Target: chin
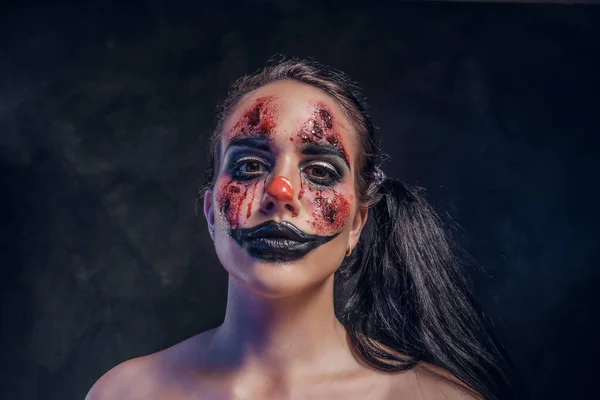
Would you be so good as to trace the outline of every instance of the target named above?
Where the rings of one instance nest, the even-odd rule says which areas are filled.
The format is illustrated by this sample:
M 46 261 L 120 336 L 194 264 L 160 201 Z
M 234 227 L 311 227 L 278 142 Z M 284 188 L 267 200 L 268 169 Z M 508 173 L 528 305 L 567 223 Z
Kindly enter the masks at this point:
M 323 265 L 323 255 L 327 252 L 326 245 L 314 250 L 299 259 L 295 258 L 289 261 L 283 261 L 276 256 L 260 257 L 255 257 L 231 239 L 227 246 L 217 246 L 217 255 L 223 266 L 232 278 L 248 289 L 262 296 L 270 298 L 280 298 L 293 296 L 325 282 L 337 269 L 341 263 L 341 259 L 333 265 Z M 331 255 L 327 256 L 331 263 Z

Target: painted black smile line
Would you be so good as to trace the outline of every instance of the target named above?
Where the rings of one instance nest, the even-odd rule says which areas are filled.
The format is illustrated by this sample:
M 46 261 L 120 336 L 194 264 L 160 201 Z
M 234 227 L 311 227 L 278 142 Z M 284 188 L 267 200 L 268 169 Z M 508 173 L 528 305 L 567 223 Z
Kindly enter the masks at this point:
M 339 233 L 328 236 L 315 235 L 306 233 L 302 231 L 291 223 L 286 221 L 279 223 L 272 221 L 268 221 L 251 228 L 230 229 L 230 234 L 234 240 L 249 253 L 252 257 L 263 260 L 273 262 L 289 262 L 302 258 L 312 250 L 336 237 Z

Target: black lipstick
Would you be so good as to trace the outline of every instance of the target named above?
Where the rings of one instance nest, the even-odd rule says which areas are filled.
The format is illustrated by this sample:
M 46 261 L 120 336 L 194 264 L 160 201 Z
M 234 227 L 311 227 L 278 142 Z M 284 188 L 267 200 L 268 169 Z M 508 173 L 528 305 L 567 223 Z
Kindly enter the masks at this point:
M 306 233 L 302 231 L 291 223 L 286 221 L 279 223 L 272 221 L 268 221 L 251 228 L 245 228 L 233 229 L 229 230 L 231 237 L 253 257 L 259 259 L 272 262 L 290 262 L 302 258 L 312 250 L 336 237 L 339 233 L 328 236 L 315 235 Z

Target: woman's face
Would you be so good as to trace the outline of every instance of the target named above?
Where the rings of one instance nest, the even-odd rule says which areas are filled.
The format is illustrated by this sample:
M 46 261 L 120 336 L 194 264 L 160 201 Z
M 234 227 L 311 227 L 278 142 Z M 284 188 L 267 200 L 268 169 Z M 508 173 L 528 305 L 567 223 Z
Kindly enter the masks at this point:
M 322 283 L 334 273 L 342 262 L 349 246 L 353 249 L 356 245 L 368 211 L 358 204 L 355 183 L 356 140 L 353 128 L 334 101 L 325 93 L 311 86 L 291 81 L 279 81 L 262 87 L 243 97 L 232 114 L 224 122 L 220 146 L 220 163 L 214 187 L 205 196 L 204 209 L 218 257 L 229 274 L 252 290 L 266 296 L 277 297 L 293 295 Z

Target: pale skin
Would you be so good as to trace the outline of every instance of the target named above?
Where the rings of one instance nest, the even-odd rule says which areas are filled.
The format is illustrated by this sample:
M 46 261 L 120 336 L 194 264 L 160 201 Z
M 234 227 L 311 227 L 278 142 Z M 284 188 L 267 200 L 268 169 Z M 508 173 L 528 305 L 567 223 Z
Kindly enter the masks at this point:
M 220 326 L 192 337 L 163 351 L 127 361 L 115 367 L 98 380 L 87 395 L 86 400 L 189 399 L 338 399 L 480 399 L 448 373 L 423 363 L 408 371 L 392 373 L 381 372 L 368 365 L 353 347 L 344 328 L 333 312 L 333 277 L 343 260 L 347 249 L 355 249 L 369 211 L 359 203 L 357 189 L 354 182 L 357 150 L 354 129 L 335 102 L 325 93 L 313 87 L 292 81 L 279 81 L 262 87 L 243 97 L 223 125 L 220 150 L 220 164 L 215 184 L 204 198 L 204 212 L 218 257 L 229 274 L 229 285 L 225 320 Z M 299 260 L 288 263 L 273 263 L 253 258 L 228 235 L 232 226 L 251 227 L 270 220 L 291 222 L 304 232 L 320 235 L 338 233 L 335 238 L 315 249 Z M 315 107 L 325 108 L 331 115 L 333 131 L 338 137 L 342 156 L 308 155 L 302 152 L 304 142 L 299 133 L 315 115 Z M 268 111 L 271 132 L 268 136 L 268 150 L 230 146 L 232 139 L 240 137 L 240 127 L 260 99 L 269 99 L 260 112 Z M 257 178 L 243 183 L 250 186 L 249 195 L 237 198 L 237 209 L 224 205 L 228 188 L 232 181 L 231 162 L 248 155 L 252 158 L 241 169 L 253 172 Z M 335 212 L 335 217 L 318 222 L 327 213 L 315 207 L 315 196 L 321 194 L 325 201 L 340 205 L 332 200 L 334 194 L 348 201 L 348 212 Z M 270 181 L 277 176 L 287 177 L 294 191 L 293 199 L 281 200 L 265 193 Z M 311 179 L 322 176 L 330 166 L 341 172 L 338 181 L 328 187 L 311 186 Z

